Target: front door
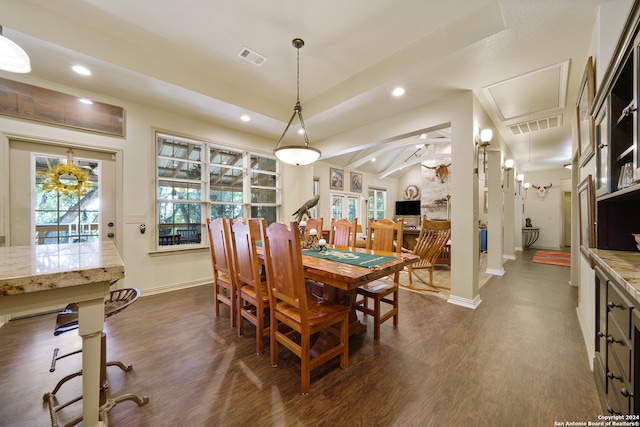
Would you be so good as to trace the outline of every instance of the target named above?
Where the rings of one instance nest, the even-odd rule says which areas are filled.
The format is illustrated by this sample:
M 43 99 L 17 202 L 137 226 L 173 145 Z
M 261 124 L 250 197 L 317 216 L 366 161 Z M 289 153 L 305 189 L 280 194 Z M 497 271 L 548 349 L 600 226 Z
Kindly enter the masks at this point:
M 69 147 L 37 143 L 19 140 L 9 140 L 10 168 L 10 245 L 15 246 L 86 242 L 116 239 L 117 233 L 115 219 L 116 206 L 115 187 L 115 161 L 112 153 L 101 152 L 72 148 L 73 162 L 85 170 L 89 188 L 81 197 L 75 194 L 65 195 L 58 191 L 47 191 L 43 189 L 43 174 L 56 165 L 66 163 L 69 153 Z

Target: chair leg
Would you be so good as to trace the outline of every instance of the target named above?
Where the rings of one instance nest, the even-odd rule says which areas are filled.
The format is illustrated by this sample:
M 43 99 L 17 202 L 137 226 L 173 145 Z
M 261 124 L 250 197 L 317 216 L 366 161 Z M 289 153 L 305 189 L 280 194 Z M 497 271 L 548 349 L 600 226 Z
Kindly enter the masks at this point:
M 430 283 L 428 283 L 422 278 L 417 274 L 415 274 L 416 278 L 429 287 L 426 288 L 413 285 L 412 277 L 414 273 L 412 268 L 409 264 L 408 268 L 409 282 L 408 286 L 407 284 L 400 283 L 400 285 L 410 289 L 414 289 L 415 290 L 432 292 L 436 293 L 440 292 L 434 284 L 433 286 L 432 274 L 432 270 L 430 270 Z
M 374 297 L 374 340 L 379 342 L 380 338 L 380 324 L 381 302 L 380 298 L 376 297 L 375 299 Z
M 399 306 L 399 288 L 396 288 L 396 289 L 393 294 L 394 300 L 393 304 L 393 308 L 395 311 L 395 313 L 393 317 L 393 323 L 394 327 L 398 327 Z
M 301 339 L 301 393 L 306 396 L 310 390 L 310 341 L 311 337 L 307 334 L 302 334 Z
M 264 321 L 264 312 L 259 311 L 257 305 L 256 308 L 256 349 L 256 353 L 261 355 L 264 351 L 264 332 L 265 328 Z
M 270 354 L 271 366 L 275 368 L 278 366 L 278 343 L 277 336 L 279 333 L 278 322 L 275 318 L 274 314 L 270 309 L 270 326 L 271 330 L 270 345 Z

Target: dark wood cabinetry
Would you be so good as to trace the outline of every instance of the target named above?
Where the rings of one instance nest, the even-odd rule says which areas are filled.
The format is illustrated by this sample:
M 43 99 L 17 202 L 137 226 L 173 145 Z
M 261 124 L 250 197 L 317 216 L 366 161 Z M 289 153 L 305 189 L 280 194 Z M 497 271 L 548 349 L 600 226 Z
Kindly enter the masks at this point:
M 633 6 L 611 61 L 603 77 L 601 87 L 597 88 L 592 111 L 595 118 L 595 131 L 596 249 L 590 249 L 592 264 L 595 268 L 595 299 L 594 376 L 604 410 L 612 414 L 640 414 L 640 399 L 635 397 L 636 388 L 640 388 L 640 271 L 640 254 L 632 234 L 640 232 L 640 150 L 639 125 L 640 115 L 637 110 L 640 99 L 640 2 L 636 1 Z
M 636 343 L 640 336 L 640 317 L 635 309 L 632 297 L 624 291 L 623 286 L 600 269 L 596 267 L 596 323 L 594 375 L 604 409 L 610 414 L 637 414 L 638 404 L 634 396 L 634 387 L 639 385 L 638 379 L 637 360 L 640 356 L 640 347 L 636 348 Z

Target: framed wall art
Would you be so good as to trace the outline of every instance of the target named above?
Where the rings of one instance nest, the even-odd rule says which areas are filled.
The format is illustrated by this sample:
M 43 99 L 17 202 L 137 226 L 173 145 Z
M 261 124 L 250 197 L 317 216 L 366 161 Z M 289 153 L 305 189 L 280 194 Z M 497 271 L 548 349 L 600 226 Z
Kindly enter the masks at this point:
M 340 169 L 330 168 L 330 189 L 335 190 L 344 190 L 344 171 Z
M 356 192 L 361 193 L 362 191 L 362 174 L 360 173 L 351 172 L 350 175 L 350 181 L 351 185 L 350 186 L 351 192 Z
M 580 165 L 582 166 L 595 154 L 595 119 L 590 113 L 595 94 L 595 82 L 593 62 L 592 57 L 589 57 L 587 63 L 582 79 L 577 104 L 578 132 L 577 131 Z
M 580 184 L 578 187 L 578 193 L 580 229 L 580 247 L 581 253 L 589 259 L 588 248 L 595 247 L 595 227 L 594 223 L 595 211 L 595 202 L 592 176 L 588 175 Z

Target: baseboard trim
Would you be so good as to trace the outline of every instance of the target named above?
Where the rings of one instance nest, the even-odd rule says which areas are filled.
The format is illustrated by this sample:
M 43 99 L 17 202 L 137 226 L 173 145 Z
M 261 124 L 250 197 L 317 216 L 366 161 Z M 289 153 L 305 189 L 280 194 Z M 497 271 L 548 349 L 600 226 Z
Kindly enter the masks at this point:
M 503 259 L 508 260 L 515 260 L 517 259 L 515 254 L 513 255 L 503 255 Z
M 473 300 L 456 296 L 451 294 L 447 302 L 449 303 L 471 309 L 476 309 L 480 305 L 482 301 L 478 294 Z
M 496 269 L 491 269 L 487 268 L 486 271 L 487 274 L 490 274 L 498 276 L 502 276 L 505 274 L 505 270 L 503 269 L 498 270 Z
M 167 285 L 146 290 L 141 290 L 141 297 L 152 295 L 160 294 L 168 292 L 186 289 L 199 286 L 212 284 L 212 278 L 206 278 L 204 279 L 199 279 L 192 281 L 175 284 Z

